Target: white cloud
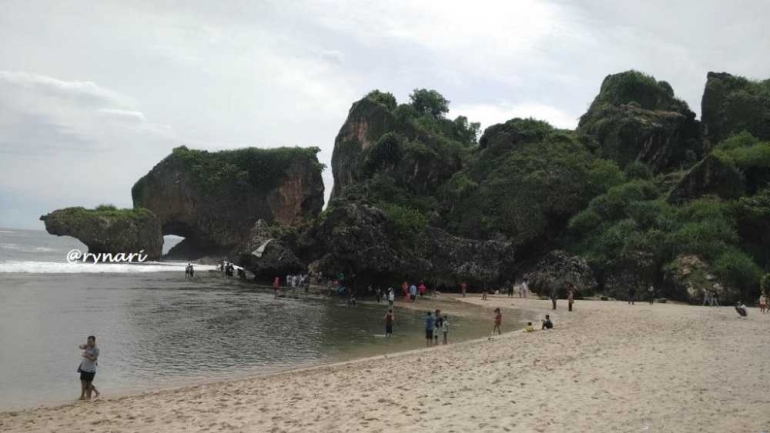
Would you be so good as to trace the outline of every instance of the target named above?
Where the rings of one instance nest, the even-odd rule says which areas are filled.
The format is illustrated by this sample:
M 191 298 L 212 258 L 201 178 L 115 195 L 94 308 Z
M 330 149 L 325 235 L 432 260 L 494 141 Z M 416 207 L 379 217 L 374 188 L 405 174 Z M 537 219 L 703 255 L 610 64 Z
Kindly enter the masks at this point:
M 452 108 L 448 116 L 453 117 L 460 115 L 466 116 L 471 121 L 476 121 L 482 123 L 482 131 L 486 128 L 498 123 L 503 123 L 508 120 L 515 118 L 533 118 L 546 121 L 555 127 L 567 129 L 574 129 L 577 125 L 579 115 L 574 115 L 556 107 L 545 105 L 534 102 L 516 104 L 506 103 L 488 104 L 458 105 Z
M 120 106 L 132 105 L 136 102 L 130 97 L 100 86 L 90 81 L 66 81 L 51 77 L 27 72 L 0 71 L 0 82 L 27 89 L 45 96 L 53 96 L 66 99 L 75 99 L 88 102 Z

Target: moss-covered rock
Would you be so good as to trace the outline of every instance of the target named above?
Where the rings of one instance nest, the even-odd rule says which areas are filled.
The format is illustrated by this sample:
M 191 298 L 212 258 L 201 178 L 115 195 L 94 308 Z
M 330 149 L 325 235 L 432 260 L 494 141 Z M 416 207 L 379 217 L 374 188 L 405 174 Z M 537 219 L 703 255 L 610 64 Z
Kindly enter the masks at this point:
M 663 81 L 657 81 L 652 77 L 636 71 L 628 71 L 607 76 L 602 83 L 601 89 L 588 110 L 580 119 L 578 130 L 595 138 L 598 142 L 598 153 L 601 157 L 615 160 L 621 167 L 638 160 L 648 165 L 656 172 L 672 169 L 695 160 L 702 154 L 699 123 L 685 102 L 676 98 L 670 85 Z
M 207 248 L 211 251 L 223 251 L 234 247 L 246 239 L 257 220 L 295 225 L 314 218 L 319 214 L 323 205 L 323 185 L 321 174 L 323 167 L 316 158 L 317 148 L 290 148 L 262 149 L 252 148 L 215 152 L 199 151 L 178 147 L 135 184 L 132 190 L 134 206 L 150 209 L 158 218 L 164 235 L 171 234 L 185 237 L 201 248 Z
M 389 202 L 426 212 L 438 209 L 436 190 L 461 168 L 462 158 L 466 148 L 462 140 L 463 125 L 440 117 L 420 116 L 411 105 L 404 104 L 394 108 L 395 99 L 383 98 L 381 92 L 373 92 L 352 105 L 347 118 L 336 137 L 332 160 L 332 168 L 335 182 L 331 198 L 335 199 L 362 200 L 370 203 Z
M 738 199 L 744 192 L 743 180 L 740 172 L 731 164 L 712 154 L 708 156 L 691 169 L 679 182 L 670 193 L 668 199 L 669 203 L 678 203 L 708 195 L 715 195 L 725 199 Z
M 484 241 L 465 239 L 453 236 L 438 228 L 428 227 L 418 232 L 406 232 L 384 212 L 376 207 L 353 203 L 344 203 L 328 209 L 311 229 L 304 233 L 300 248 L 302 257 L 308 262 L 314 262 L 314 268 L 329 275 L 335 275 L 340 272 L 350 276 L 355 275 L 360 280 L 394 279 L 426 279 L 454 284 L 462 280 L 480 283 L 497 281 L 513 268 L 514 252 L 512 243 L 503 239 Z
M 102 206 L 96 209 L 86 209 L 82 207 L 74 207 L 57 210 L 40 218 L 44 223 L 48 233 L 59 236 L 71 236 L 81 241 L 87 246 L 90 253 L 97 254 L 105 253 L 114 254 L 121 254 L 140 253 L 147 256 L 148 260 L 158 260 L 162 253 L 163 240 L 159 220 L 151 211 L 142 208 L 134 209 L 118 209 L 108 206 Z
M 761 140 L 770 140 L 770 79 L 762 81 L 755 81 L 725 73 L 709 72 L 702 100 L 701 107 L 704 136 L 712 147 L 732 135 L 747 131 Z

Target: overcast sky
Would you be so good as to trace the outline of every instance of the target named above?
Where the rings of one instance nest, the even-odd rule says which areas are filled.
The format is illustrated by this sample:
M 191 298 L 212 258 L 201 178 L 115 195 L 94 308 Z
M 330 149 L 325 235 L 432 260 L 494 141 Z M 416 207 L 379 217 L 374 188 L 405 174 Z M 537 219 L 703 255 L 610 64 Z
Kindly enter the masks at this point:
M 374 88 L 392 92 L 402 102 L 414 88 L 435 88 L 451 101 L 452 116 L 463 114 L 485 127 L 515 117 L 538 117 L 561 127 L 574 127 L 607 74 L 634 68 L 668 81 L 695 112 L 700 113 L 700 99 L 707 71 L 724 71 L 756 78 L 770 78 L 770 8 L 766 1 L 522 1 L 516 0 L 471 2 L 423 1 L 139 1 L 1 0 L 0 5 L 0 227 L 43 228 L 38 216 L 60 207 L 106 203 L 131 207 L 130 187 L 178 144 L 208 150 L 242 147 L 317 146 L 323 149 L 319 156 L 329 168 L 334 139 L 352 103 Z M 330 168 L 324 174 L 328 196 L 332 179 Z

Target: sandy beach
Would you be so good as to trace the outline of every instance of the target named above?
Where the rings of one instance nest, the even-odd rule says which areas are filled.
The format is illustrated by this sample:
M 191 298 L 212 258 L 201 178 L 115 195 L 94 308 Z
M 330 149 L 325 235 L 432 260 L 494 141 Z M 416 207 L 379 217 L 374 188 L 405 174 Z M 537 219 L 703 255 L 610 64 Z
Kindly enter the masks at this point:
M 550 311 L 550 301 L 492 296 L 488 302 L 475 297 L 463 300 L 489 308 L 522 309 L 539 317 L 550 312 L 555 323 L 554 330 L 529 333 L 517 331 L 493 338 L 270 375 L 68 405 L 0 413 L 0 431 L 31 432 L 391 432 L 759 432 L 770 429 L 770 317 L 752 308 L 747 319 L 740 319 L 730 306 L 717 309 L 679 305 L 591 301 L 577 301 L 574 312 L 569 313 L 563 300 L 556 312 Z

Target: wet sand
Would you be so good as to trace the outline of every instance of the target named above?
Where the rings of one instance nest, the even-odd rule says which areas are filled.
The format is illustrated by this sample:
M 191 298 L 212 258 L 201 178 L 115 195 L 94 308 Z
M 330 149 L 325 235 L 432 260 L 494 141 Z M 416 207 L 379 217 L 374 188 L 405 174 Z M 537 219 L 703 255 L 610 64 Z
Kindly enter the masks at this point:
M 487 302 L 475 297 L 464 300 L 490 309 L 496 307 L 523 309 L 538 318 L 550 312 L 556 325 L 554 330 L 528 333 L 517 331 L 497 337 L 269 375 L 49 408 L 0 413 L 0 431 L 41 432 L 95 431 L 104 432 L 181 432 L 185 431 L 288 432 L 389 432 L 393 431 L 430 432 L 514 431 L 519 432 L 759 432 L 770 429 L 770 316 L 751 308 L 747 319 L 742 319 L 729 307 L 716 309 L 666 304 L 630 306 L 622 302 L 578 301 L 574 312 L 568 314 L 564 300 L 555 313 L 550 311 L 550 301 L 493 296 Z

